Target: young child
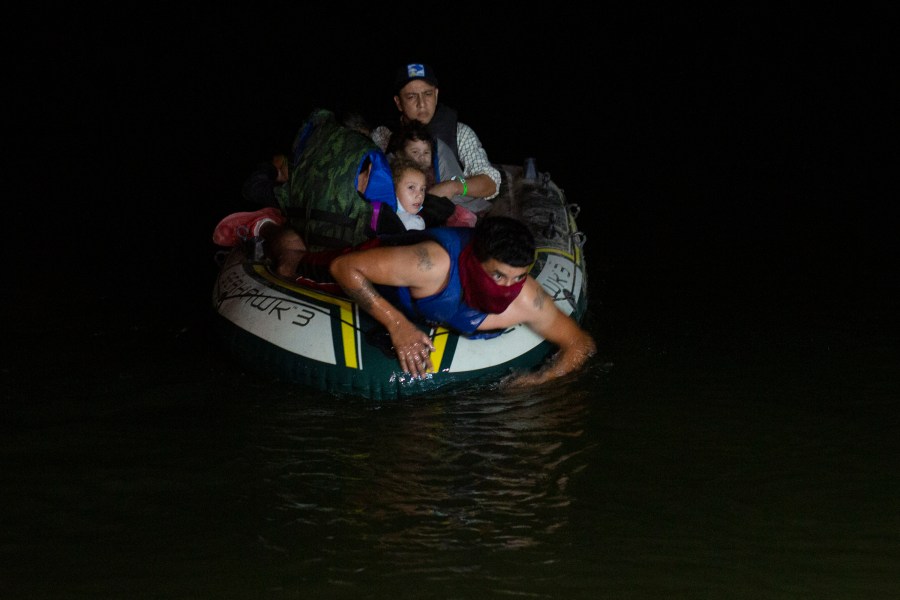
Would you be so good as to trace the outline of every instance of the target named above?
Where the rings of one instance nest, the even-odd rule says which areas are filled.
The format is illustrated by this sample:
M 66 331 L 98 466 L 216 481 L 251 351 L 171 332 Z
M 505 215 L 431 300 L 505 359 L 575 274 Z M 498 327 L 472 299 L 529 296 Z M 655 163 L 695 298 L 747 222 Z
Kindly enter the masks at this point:
M 425 220 L 419 214 L 424 205 L 427 176 L 425 171 L 418 163 L 403 156 L 392 158 L 390 163 L 397 200 L 397 214 L 407 230 L 421 230 L 426 228 Z
M 424 124 L 419 121 L 410 121 L 403 124 L 391 137 L 386 152 L 389 157 L 399 157 L 404 156 L 420 165 L 426 173 L 427 179 L 427 186 L 431 187 L 435 182 L 435 178 L 433 158 L 434 154 L 433 139 Z
M 413 161 L 419 165 L 427 176 L 426 188 L 430 189 L 436 182 L 434 157 L 436 157 L 433 138 L 423 123 L 413 120 L 405 123 L 391 135 L 387 150 L 388 157 L 405 158 Z M 428 202 L 425 203 L 425 210 L 422 215 L 426 222 L 426 227 L 442 225 L 462 227 L 474 227 L 478 218 L 472 211 L 445 198 L 427 194 Z

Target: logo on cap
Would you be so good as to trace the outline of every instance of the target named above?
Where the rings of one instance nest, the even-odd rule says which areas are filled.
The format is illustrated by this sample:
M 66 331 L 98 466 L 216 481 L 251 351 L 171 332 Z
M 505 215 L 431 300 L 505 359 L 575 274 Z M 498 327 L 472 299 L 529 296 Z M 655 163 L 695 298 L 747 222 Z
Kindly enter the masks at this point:
M 425 67 L 423 64 L 418 64 L 415 63 L 407 65 L 407 74 L 409 78 L 417 78 L 415 77 L 426 78 Z

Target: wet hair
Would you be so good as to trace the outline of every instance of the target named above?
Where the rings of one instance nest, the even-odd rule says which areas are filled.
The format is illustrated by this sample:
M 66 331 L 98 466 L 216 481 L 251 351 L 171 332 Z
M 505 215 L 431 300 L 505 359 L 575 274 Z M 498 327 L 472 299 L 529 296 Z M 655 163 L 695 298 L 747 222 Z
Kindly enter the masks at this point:
M 526 225 L 520 221 L 510 217 L 500 216 L 490 216 L 478 220 L 474 230 L 473 251 L 480 263 L 492 258 L 514 267 L 523 267 L 531 265 L 535 259 L 535 243 L 533 235 Z
M 425 141 L 434 146 L 434 138 L 428 130 L 426 125 L 420 121 L 414 120 L 405 122 L 395 131 L 391 135 L 386 149 L 386 153 L 395 155 L 404 152 L 407 142 L 412 141 Z

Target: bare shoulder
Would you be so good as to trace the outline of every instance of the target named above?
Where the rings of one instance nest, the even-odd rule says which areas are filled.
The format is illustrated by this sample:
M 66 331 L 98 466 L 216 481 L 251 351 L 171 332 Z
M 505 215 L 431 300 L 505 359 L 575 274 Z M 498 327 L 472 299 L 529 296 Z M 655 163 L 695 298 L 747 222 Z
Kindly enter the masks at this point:
M 424 272 L 439 271 L 444 273 L 449 269 L 450 263 L 449 253 L 438 243 L 432 240 L 428 240 L 406 247 L 409 255 L 413 262 L 412 265 L 418 271 Z
M 526 279 L 525 283 L 519 295 L 513 303 L 512 307 L 522 311 L 527 314 L 536 314 L 550 307 L 555 309 L 555 306 L 549 296 L 544 289 L 530 274 Z
M 569 361 L 578 356 L 585 357 L 595 352 L 596 346 L 591 336 L 571 317 L 559 309 L 553 299 L 538 282 L 529 276 L 522 291 L 513 303 L 501 315 L 489 315 L 478 329 L 498 329 L 511 327 L 522 323 L 546 340 L 558 346 L 566 352 L 567 373 L 575 363 Z
M 402 261 L 395 264 L 397 268 L 401 268 L 407 272 L 407 285 L 410 289 L 413 297 L 425 297 L 437 293 L 445 287 L 450 272 L 450 258 L 446 250 L 436 242 L 429 240 L 406 246 L 396 247 L 402 251 Z
M 529 275 L 521 291 L 517 297 L 503 313 L 498 315 L 489 315 L 482 325 L 481 329 L 497 329 L 510 327 L 523 323 L 531 325 L 543 320 L 549 319 L 554 315 L 559 312 L 552 299 L 535 279 Z
M 352 277 L 353 273 L 358 273 L 370 282 L 383 285 L 431 289 L 443 283 L 449 270 L 449 256 L 439 245 L 431 241 L 425 241 L 414 244 L 395 246 L 382 245 L 358 251 L 347 252 L 333 259 L 330 266 L 331 272 L 340 284 Z

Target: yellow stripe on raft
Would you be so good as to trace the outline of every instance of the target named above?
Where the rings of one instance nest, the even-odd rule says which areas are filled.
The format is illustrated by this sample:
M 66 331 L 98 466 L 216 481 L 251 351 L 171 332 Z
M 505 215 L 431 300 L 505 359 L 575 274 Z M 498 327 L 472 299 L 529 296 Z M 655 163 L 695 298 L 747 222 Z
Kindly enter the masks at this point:
M 357 352 L 357 339 L 355 321 L 355 312 L 352 306 L 348 301 L 343 303 L 339 303 L 341 315 L 341 332 L 343 344 L 345 365 L 349 368 L 358 369 L 359 367 Z
M 431 354 L 431 358 L 434 369 L 434 371 L 439 373 L 444 356 L 449 336 L 449 330 L 440 326 L 434 329 L 433 329 L 431 334 L 433 345 L 435 349 Z
M 359 369 L 359 362 L 357 338 L 357 322 L 353 304 L 348 300 L 331 295 L 315 291 L 308 288 L 298 286 L 275 276 L 263 265 L 255 264 L 254 269 L 256 273 L 271 282 L 306 296 L 338 307 L 340 311 L 341 327 L 341 335 L 345 364 L 348 368 Z
M 554 248 L 544 247 L 538 248 L 536 251 L 536 255 L 543 254 L 553 254 L 561 256 L 569 260 L 576 266 L 580 266 L 581 255 L 582 251 L 581 247 L 576 244 L 574 247 L 576 254 L 574 255 L 568 252 Z

